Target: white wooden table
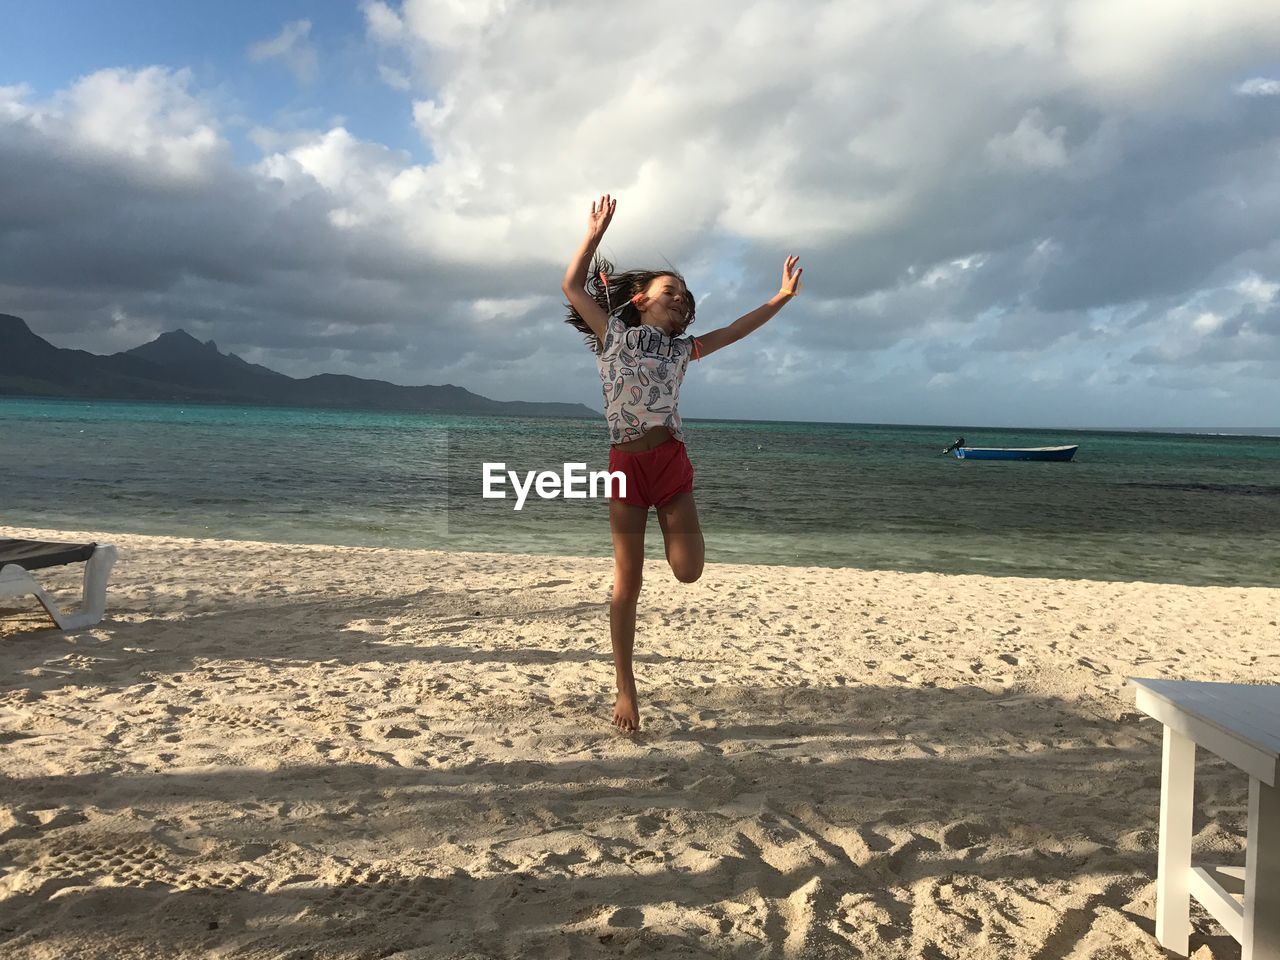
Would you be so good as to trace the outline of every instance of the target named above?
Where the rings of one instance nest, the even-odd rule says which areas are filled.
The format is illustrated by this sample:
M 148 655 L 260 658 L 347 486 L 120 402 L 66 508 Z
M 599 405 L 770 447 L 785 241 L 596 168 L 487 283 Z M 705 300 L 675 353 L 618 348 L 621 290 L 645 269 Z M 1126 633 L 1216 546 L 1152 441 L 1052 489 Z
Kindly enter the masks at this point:
M 1280 757 L 1280 686 L 1129 678 L 1136 690 L 1136 707 L 1164 724 L 1156 915 L 1156 936 L 1161 946 L 1181 956 L 1188 955 L 1190 896 L 1194 896 L 1242 946 L 1242 960 L 1280 960 L 1280 787 L 1276 786 Z M 1245 868 L 1191 867 L 1191 851 L 1195 756 L 1197 744 L 1245 771 L 1250 776 L 1246 864 Z M 1243 905 L 1232 895 L 1243 894 Z

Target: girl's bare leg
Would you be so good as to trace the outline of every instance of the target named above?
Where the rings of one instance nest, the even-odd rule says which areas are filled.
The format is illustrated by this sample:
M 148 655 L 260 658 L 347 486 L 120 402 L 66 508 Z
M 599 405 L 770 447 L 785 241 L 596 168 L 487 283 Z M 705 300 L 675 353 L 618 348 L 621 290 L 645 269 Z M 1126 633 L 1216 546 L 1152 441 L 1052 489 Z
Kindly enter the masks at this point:
M 615 564 L 613 589 L 610 606 L 610 626 L 616 677 L 617 691 L 613 723 L 624 731 L 639 730 L 638 700 L 632 662 L 637 604 L 642 582 L 644 555 L 644 539 L 648 513 L 647 508 L 634 507 L 618 500 L 610 500 L 610 518 Z
M 675 576 L 682 582 L 691 583 L 699 579 L 704 569 L 705 555 L 705 545 L 694 500 L 692 493 L 681 493 L 657 508 L 659 522 L 663 533 L 667 559 Z

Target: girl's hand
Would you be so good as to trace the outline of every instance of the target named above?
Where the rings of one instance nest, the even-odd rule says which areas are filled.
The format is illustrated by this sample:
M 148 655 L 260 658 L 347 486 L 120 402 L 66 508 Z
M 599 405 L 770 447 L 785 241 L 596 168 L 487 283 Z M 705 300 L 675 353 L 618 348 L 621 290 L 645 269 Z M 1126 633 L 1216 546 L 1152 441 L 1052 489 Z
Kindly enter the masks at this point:
M 779 294 L 789 298 L 796 296 L 801 288 L 800 279 L 803 269 L 797 269 L 798 256 L 792 255 L 787 258 L 784 264 L 783 278 Z
M 616 207 L 616 201 L 606 194 L 602 196 L 598 202 L 593 202 L 591 213 L 588 222 L 588 234 L 597 239 L 603 236 L 609 225 Z

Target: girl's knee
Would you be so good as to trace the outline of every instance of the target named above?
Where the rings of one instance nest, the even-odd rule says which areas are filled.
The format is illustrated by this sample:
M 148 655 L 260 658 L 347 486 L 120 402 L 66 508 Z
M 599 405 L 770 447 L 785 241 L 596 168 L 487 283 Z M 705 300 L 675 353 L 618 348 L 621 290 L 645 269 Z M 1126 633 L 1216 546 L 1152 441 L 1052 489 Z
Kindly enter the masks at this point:
M 701 577 L 704 567 L 704 563 L 702 559 L 671 562 L 671 566 L 674 574 L 681 583 L 693 583 Z
M 634 603 L 638 598 L 641 590 L 643 579 L 639 571 L 633 572 L 615 572 L 612 596 L 612 602 L 629 602 Z

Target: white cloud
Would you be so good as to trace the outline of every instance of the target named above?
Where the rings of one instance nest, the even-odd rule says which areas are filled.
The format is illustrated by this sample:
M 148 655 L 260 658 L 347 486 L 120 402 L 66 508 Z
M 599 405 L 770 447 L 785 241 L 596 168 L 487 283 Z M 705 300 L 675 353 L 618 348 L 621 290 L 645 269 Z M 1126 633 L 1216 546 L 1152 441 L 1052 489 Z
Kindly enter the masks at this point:
M 1061 4 L 1065 62 L 1102 103 L 1140 105 L 1152 111 L 1192 112 L 1215 102 L 1220 86 L 1203 82 L 1209 77 L 1227 77 L 1238 72 L 1241 61 L 1270 59 L 1280 28 L 1280 20 L 1269 5 L 1251 0 L 1226 0 L 1208 4 L 1195 0 L 1078 0 Z
M 219 123 L 211 104 L 189 92 L 192 80 L 190 71 L 151 67 L 137 71 L 110 68 L 88 75 L 46 103 L 32 102 L 30 89 L 9 87 L 0 98 L 0 121 L 24 124 L 29 134 L 42 140 L 45 148 L 93 162 L 125 164 L 131 177 L 151 183 L 199 180 L 227 161 L 230 148 L 219 132 Z
M 1196 333 L 1203 334 L 1207 334 L 1214 333 L 1222 327 L 1224 318 L 1210 311 L 1206 311 L 1198 315 L 1192 322 L 1192 327 Z
M 412 87 L 412 82 L 409 76 L 404 72 L 385 64 L 379 64 L 378 68 L 379 76 L 387 86 L 400 91 L 409 91 Z
M 479 223 L 494 207 L 520 210 L 530 222 L 504 238 L 529 256 L 550 249 L 577 216 L 565 211 L 603 189 L 622 196 L 616 233 L 642 255 L 690 256 L 704 231 L 721 230 L 754 243 L 839 245 L 924 230 L 936 202 L 967 193 L 973 206 L 1008 203 L 996 183 L 972 187 L 987 172 L 969 159 L 980 144 L 999 168 L 1061 173 L 1078 181 L 1123 163 L 1133 111 L 1177 109 L 1154 94 L 1196 81 L 1195 70 L 1239 69 L 1240 60 L 1280 39 L 1280 27 L 1254 3 L 1229 1 L 1202 15 L 1183 2 L 1118 13 L 1107 3 L 923 3 L 897 8 L 834 2 L 810 6 L 802 19 L 773 4 L 653 2 L 652 20 L 681 24 L 658 45 L 610 42 L 607 57 L 599 54 L 600 39 L 635 35 L 631 12 L 606 8 L 585 15 L 577 6 L 408 0 L 397 8 L 379 2 L 365 5 L 369 35 L 381 44 L 398 46 L 422 74 L 414 121 L 439 162 L 421 176 L 422 197 L 448 197 L 452 212 L 465 207 L 470 225 L 443 211 L 440 224 L 481 246 L 505 232 Z M 1210 31 L 1218 41 L 1209 52 L 1183 20 Z M 925 260 L 967 250 L 921 252 Z
M 1250 273 L 1230 288 L 1245 297 L 1247 302 L 1261 305 L 1270 303 L 1276 299 L 1276 295 L 1280 290 L 1280 283 L 1270 282 L 1255 273 Z
M 362 10 L 365 16 L 367 33 L 371 39 L 380 44 L 393 45 L 402 42 L 404 35 L 404 24 L 399 15 L 381 0 L 367 0 L 362 5 Z
M 1280 96 L 1280 80 L 1255 77 L 1240 84 L 1235 88 L 1237 93 L 1246 96 Z
M 509 0 L 405 0 L 402 19 L 408 31 L 421 40 L 436 48 L 462 48 L 482 41 L 487 31 L 510 15 L 528 14 L 528 10 L 516 11 Z
M 986 152 L 998 166 L 1036 170 L 1055 170 L 1066 166 L 1069 161 L 1065 141 L 1066 128 L 1060 124 L 1049 131 L 1045 131 L 1043 114 L 1040 109 L 1034 108 L 1023 115 L 1015 129 L 1008 134 L 998 134 L 987 143 Z
M 25 84 L 5 86 L 0 85 L 0 120 L 12 122 L 25 118 L 30 114 L 30 108 L 26 105 L 33 92 L 30 86 Z
M 1166 364 L 1184 367 L 1210 367 L 1214 365 L 1252 363 L 1254 373 L 1268 372 L 1255 366 L 1260 362 L 1272 362 L 1271 374 L 1280 374 L 1280 308 L 1276 297 L 1280 284 L 1253 273 L 1233 282 L 1200 290 L 1166 310 L 1158 328 L 1159 338 L 1140 349 L 1134 359 L 1143 364 Z
M 250 60 L 256 62 L 278 59 L 287 66 L 299 83 L 308 84 L 316 79 L 319 69 L 318 55 L 310 39 L 312 24 L 308 19 L 288 22 L 275 37 L 251 45 L 247 53 Z

